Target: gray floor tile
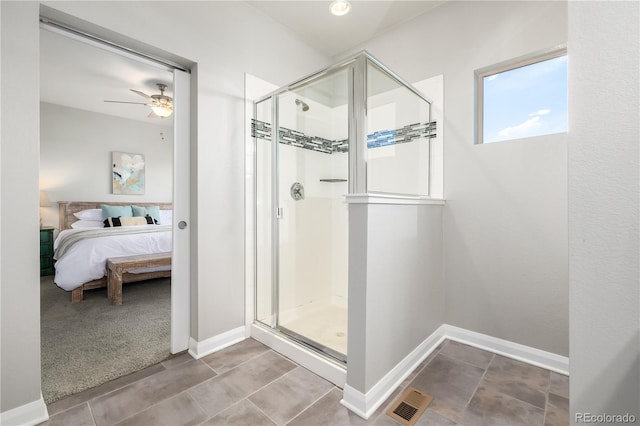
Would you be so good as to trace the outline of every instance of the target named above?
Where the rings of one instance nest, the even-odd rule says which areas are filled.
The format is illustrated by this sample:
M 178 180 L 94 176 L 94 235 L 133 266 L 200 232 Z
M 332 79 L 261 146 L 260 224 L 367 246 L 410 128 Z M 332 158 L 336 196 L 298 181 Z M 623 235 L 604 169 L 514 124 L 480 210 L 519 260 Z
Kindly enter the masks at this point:
M 397 426 L 402 424 L 384 413 L 380 414 L 382 415 L 379 415 L 372 421 L 371 417 L 368 424 L 372 424 L 374 426 Z
M 488 368 L 482 384 L 487 387 L 491 387 L 498 391 L 521 400 L 544 410 L 546 402 L 546 393 L 549 383 L 549 371 L 544 369 L 500 356 L 496 356 Z
M 468 363 L 486 370 L 495 354 L 463 344 L 453 341 L 447 341 L 446 345 L 439 351 L 439 353 L 454 359 Z
M 569 398 L 569 386 L 570 380 L 568 376 L 560 374 L 555 372 L 550 372 L 550 379 L 549 392 L 565 398 Z
M 563 397 L 552 394 L 549 394 L 549 399 L 546 410 L 544 426 L 567 426 L 569 423 L 569 400 Z
M 248 400 L 245 399 L 233 405 L 204 423 L 200 426 L 275 426 L 276 424 L 271 420 Z
M 352 426 L 366 425 L 367 421 L 356 415 L 340 404 L 342 397 L 342 391 L 337 388 L 333 388 L 330 392 L 287 424 L 287 426 L 325 426 L 329 425 Z
M 165 368 L 172 368 L 179 365 L 191 360 L 195 359 L 188 353 L 184 353 L 177 356 L 175 356 L 166 360 L 161 363 Z
M 460 416 L 467 405 L 473 394 L 473 391 L 469 392 L 467 391 L 463 392 L 459 389 L 449 384 L 435 384 L 428 393 L 434 398 L 428 408 L 435 413 L 450 420 L 455 423 L 459 420 Z
M 163 426 L 196 426 L 208 418 L 203 410 L 189 397 L 188 393 L 184 392 L 176 396 L 163 401 L 140 413 L 128 418 L 117 424 L 119 426 L 140 426 L 144 425 Z
M 550 371 L 523 362 L 497 355 L 496 355 L 487 370 L 487 376 L 499 381 L 504 377 L 505 382 L 510 382 L 516 380 L 526 383 L 541 390 L 546 391 L 549 385 Z
M 484 370 L 461 361 L 454 360 L 443 355 L 438 354 L 416 377 L 409 385 L 434 397 L 429 409 L 454 422 L 458 421 L 459 416 L 471 398 L 483 375 Z
M 459 424 L 466 426 L 527 426 L 542 425 L 544 420 L 544 411 L 538 408 L 517 399 L 501 393 L 496 390 L 480 386 L 477 390 L 461 418 Z
M 285 424 L 329 391 L 334 385 L 306 369 L 301 367 L 298 367 L 293 370 L 249 397 L 249 400 L 253 403 L 271 419 L 278 424 Z
M 245 340 L 202 358 L 201 360 L 211 366 L 214 370 L 220 374 L 229 370 L 269 350 L 270 348 L 251 338 Z
M 123 376 L 98 386 L 67 397 L 48 405 L 47 408 L 50 416 L 74 406 L 81 404 L 90 400 L 126 386 L 137 381 L 148 377 L 165 370 L 164 366 L 157 364 L 152 366 L 131 374 Z
M 133 415 L 143 411 L 155 404 L 174 396 L 217 375 L 209 367 L 199 361 L 193 360 L 163 371 L 89 402 L 97 425 L 101 426 L 115 424 Z
M 91 414 L 91 412 L 87 403 L 83 403 L 67 410 L 51 416 L 49 420 L 40 424 L 43 426 L 65 426 L 69 425 L 80 426 L 95 426 L 95 423 Z
M 418 374 L 412 382 L 414 387 L 429 394 L 429 388 L 435 384 L 449 384 L 465 392 L 470 396 L 478 385 L 484 373 L 482 368 L 476 367 L 461 361 L 454 360 L 443 355 L 439 354 Z M 416 384 L 424 385 L 424 388 L 419 388 Z
M 548 405 L 551 405 L 566 411 L 568 412 L 569 410 L 569 399 L 553 394 L 550 393 L 548 397 Z
M 210 417 L 215 415 L 272 382 L 297 366 L 288 360 L 272 351 L 269 351 L 225 373 L 190 390 L 192 396 Z
M 427 409 L 423 414 L 418 420 L 414 426 L 454 426 L 457 424 L 451 420 L 436 413 L 435 411 Z

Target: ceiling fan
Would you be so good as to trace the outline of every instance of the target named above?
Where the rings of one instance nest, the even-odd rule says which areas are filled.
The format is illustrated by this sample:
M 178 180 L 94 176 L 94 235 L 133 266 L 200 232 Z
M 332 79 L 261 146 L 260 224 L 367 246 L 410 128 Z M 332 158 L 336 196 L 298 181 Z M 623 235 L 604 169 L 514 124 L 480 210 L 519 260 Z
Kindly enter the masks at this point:
M 135 104 L 147 106 L 152 110 L 148 116 L 150 118 L 162 118 L 169 117 L 173 112 L 173 99 L 170 97 L 163 94 L 168 85 L 160 83 L 157 83 L 158 89 L 160 90 L 160 94 L 148 95 L 140 91 L 133 89 L 129 89 L 133 92 L 147 99 L 147 103 L 139 102 L 118 101 L 106 100 L 103 102 L 116 103 Z

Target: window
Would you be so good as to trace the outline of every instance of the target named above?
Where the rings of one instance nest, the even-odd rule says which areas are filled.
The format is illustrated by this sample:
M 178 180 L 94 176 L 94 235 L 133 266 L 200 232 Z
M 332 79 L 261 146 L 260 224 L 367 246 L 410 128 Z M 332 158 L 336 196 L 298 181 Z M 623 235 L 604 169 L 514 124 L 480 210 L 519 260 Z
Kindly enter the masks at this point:
M 481 69 L 476 71 L 476 113 L 477 117 L 476 130 L 476 143 L 482 144 L 566 132 L 567 128 L 567 62 L 566 47 L 548 52 L 531 55 Z

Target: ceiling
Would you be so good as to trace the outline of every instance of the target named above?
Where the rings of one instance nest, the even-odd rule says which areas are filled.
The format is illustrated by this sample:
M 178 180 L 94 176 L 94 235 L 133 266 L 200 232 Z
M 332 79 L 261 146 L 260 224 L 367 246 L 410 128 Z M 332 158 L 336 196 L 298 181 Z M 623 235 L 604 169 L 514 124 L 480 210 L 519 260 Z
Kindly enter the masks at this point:
M 173 97 L 172 72 L 157 65 L 145 62 L 48 30 L 42 30 L 41 35 L 41 101 L 165 126 L 172 126 L 173 119 L 146 118 L 151 110 L 143 105 L 106 103 L 105 99 L 129 102 L 145 102 L 144 98 L 128 89 L 134 89 L 150 95 L 159 93 L 157 82 L 169 85 L 165 95 Z M 340 17 L 331 15 L 329 11 L 330 0 L 318 1 L 247 1 L 250 5 L 276 21 L 287 27 L 308 45 L 332 57 L 353 49 L 367 40 L 383 33 L 445 2 L 443 1 L 375 1 L 353 0 L 351 13 Z
M 143 105 L 111 103 L 103 102 L 109 100 L 145 103 L 145 98 L 129 90 L 134 89 L 150 95 L 159 93 L 157 82 L 169 85 L 164 94 L 173 97 L 173 73 L 164 68 L 119 54 L 48 30 L 41 30 L 41 47 L 40 100 L 44 102 L 165 126 L 172 126 L 173 119 L 147 118 L 150 108 Z
M 293 31 L 304 42 L 329 56 L 333 57 L 357 47 L 368 40 L 404 23 L 444 3 L 446 0 L 383 1 L 351 0 L 352 7 L 350 12 L 343 16 L 334 16 L 328 11 L 331 0 L 319 1 L 299 1 L 248 1 L 249 4 Z

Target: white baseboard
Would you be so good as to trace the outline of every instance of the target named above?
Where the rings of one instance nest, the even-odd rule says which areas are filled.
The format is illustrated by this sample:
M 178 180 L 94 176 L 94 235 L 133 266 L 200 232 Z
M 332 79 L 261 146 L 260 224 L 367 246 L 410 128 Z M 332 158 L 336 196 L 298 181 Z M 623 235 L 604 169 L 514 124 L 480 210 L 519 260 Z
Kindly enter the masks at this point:
M 346 407 L 362 418 L 368 419 L 402 382 L 443 340 L 448 339 L 530 364 L 566 375 L 569 375 L 569 358 L 516 343 L 446 324 L 443 324 L 389 372 L 365 394 L 346 384 L 341 402 Z
M 437 329 L 380 380 L 365 395 L 347 384 L 344 388 L 343 397 L 340 403 L 362 418 L 368 419 L 377 409 L 410 374 L 420 363 L 426 359 L 445 338 L 445 326 L 443 325 Z
M 47 407 L 41 394 L 39 399 L 30 403 L 26 404 L 4 412 L 0 413 L 0 425 L 7 426 L 11 426 L 36 425 L 48 420 L 49 418 Z
M 221 334 L 214 336 L 203 341 L 199 342 L 192 338 L 189 341 L 189 348 L 188 352 L 193 358 L 198 359 L 232 345 L 241 341 L 248 337 L 247 326 L 241 326 Z
M 445 324 L 445 335 L 448 339 L 517 360 L 565 375 L 569 375 L 569 358 L 520 344 L 458 327 Z
M 257 324 L 251 325 L 251 337 L 268 346 L 275 351 L 284 355 L 298 364 L 342 388 L 345 386 L 346 378 L 346 372 L 345 368 L 318 355 L 312 351 L 301 348 L 301 346 Z

